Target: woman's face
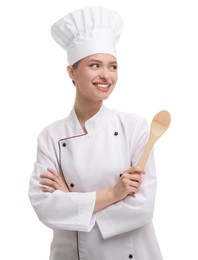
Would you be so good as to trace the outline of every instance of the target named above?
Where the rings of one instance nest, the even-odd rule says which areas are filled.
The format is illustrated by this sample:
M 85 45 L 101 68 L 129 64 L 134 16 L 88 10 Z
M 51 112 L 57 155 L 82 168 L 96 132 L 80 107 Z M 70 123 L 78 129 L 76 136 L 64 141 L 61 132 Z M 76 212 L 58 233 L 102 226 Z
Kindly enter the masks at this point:
M 115 57 L 111 55 L 107 54 L 95 54 L 87 57 L 79 61 L 77 67 L 75 68 L 68 66 L 68 72 L 71 79 L 75 82 L 76 92 L 77 98 L 83 100 L 97 101 L 101 101 L 108 98 L 114 88 L 117 81 L 117 61 Z

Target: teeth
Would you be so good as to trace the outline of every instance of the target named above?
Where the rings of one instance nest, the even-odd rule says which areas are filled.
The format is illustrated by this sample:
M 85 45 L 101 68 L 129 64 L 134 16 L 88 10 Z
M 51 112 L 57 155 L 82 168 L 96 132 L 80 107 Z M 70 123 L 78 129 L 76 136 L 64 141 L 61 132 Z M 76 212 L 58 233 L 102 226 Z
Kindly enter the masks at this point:
M 110 85 L 98 84 L 97 85 L 98 87 L 103 88 L 108 88 L 109 86 Z

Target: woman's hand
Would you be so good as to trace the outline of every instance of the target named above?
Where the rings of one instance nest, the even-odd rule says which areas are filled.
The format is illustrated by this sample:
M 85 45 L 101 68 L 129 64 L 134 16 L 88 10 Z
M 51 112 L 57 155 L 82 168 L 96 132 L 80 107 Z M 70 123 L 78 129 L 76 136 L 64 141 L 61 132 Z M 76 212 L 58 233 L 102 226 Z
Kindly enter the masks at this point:
M 138 190 L 141 183 L 141 175 L 144 173 L 143 169 L 142 169 L 138 167 L 133 167 L 128 169 L 122 173 L 120 178 L 117 183 L 113 188 L 112 191 L 113 195 L 117 201 L 119 201 L 123 199 L 128 195 L 134 195 Z
M 96 200 L 94 208 L 94 212 L 96 212 L 113 204 L 117 202 L 122 200 L 129 195 L 133 195 L 137 192 L 139 187 L 141 183 L 141 177 L 142 173 L 144 173 L 143 169 L 142 169 L 138 167 L 132 167 L 123 172 L 120 177 L 117 183 L 113 188 L 102 190 L 97 191 L 96 194 Z
M 59 173 L 50 168 L 47 168 L 48 172 L 46 172 L 40 175 L 41 179 L 42 178 L 44 179 L 39 183 L 42 185 L 47 186 L 42 189 L 43 192 L 48 192 L 52 193 L 56 190 L 60 190 L 65 192 L 69 192 L 69 190 L 66 184 Z

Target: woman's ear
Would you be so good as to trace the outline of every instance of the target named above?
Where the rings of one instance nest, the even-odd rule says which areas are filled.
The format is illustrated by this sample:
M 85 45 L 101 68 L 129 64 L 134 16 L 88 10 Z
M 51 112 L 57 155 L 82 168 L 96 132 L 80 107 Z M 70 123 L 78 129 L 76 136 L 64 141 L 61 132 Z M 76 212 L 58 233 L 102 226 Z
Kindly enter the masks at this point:
M 73 82 L 74 80 L 74 70 L 72 66 L 70 65 L 67 66 L 67 71 L 69 76 L 72 80 Z

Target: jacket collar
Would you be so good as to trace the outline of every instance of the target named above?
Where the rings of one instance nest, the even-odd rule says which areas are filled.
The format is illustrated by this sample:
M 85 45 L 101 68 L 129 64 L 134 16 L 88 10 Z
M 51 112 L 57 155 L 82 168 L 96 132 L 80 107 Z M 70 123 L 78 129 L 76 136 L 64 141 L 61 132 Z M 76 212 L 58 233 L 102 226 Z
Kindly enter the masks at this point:
M 88 133 L 88 134 L 96 131 L 100 128 L 104 126 L 110 119 L 111 110 L 110 110 L 103 105 L 102 106 L 98 112 L 92 117 L 88 119 L 85 123 L 85 127 Z M 84 134 L 84 130 L 82 128 L 78 119 L 74 107 L 70 113 L 69 118 L 69 119 L 76 134 Z

